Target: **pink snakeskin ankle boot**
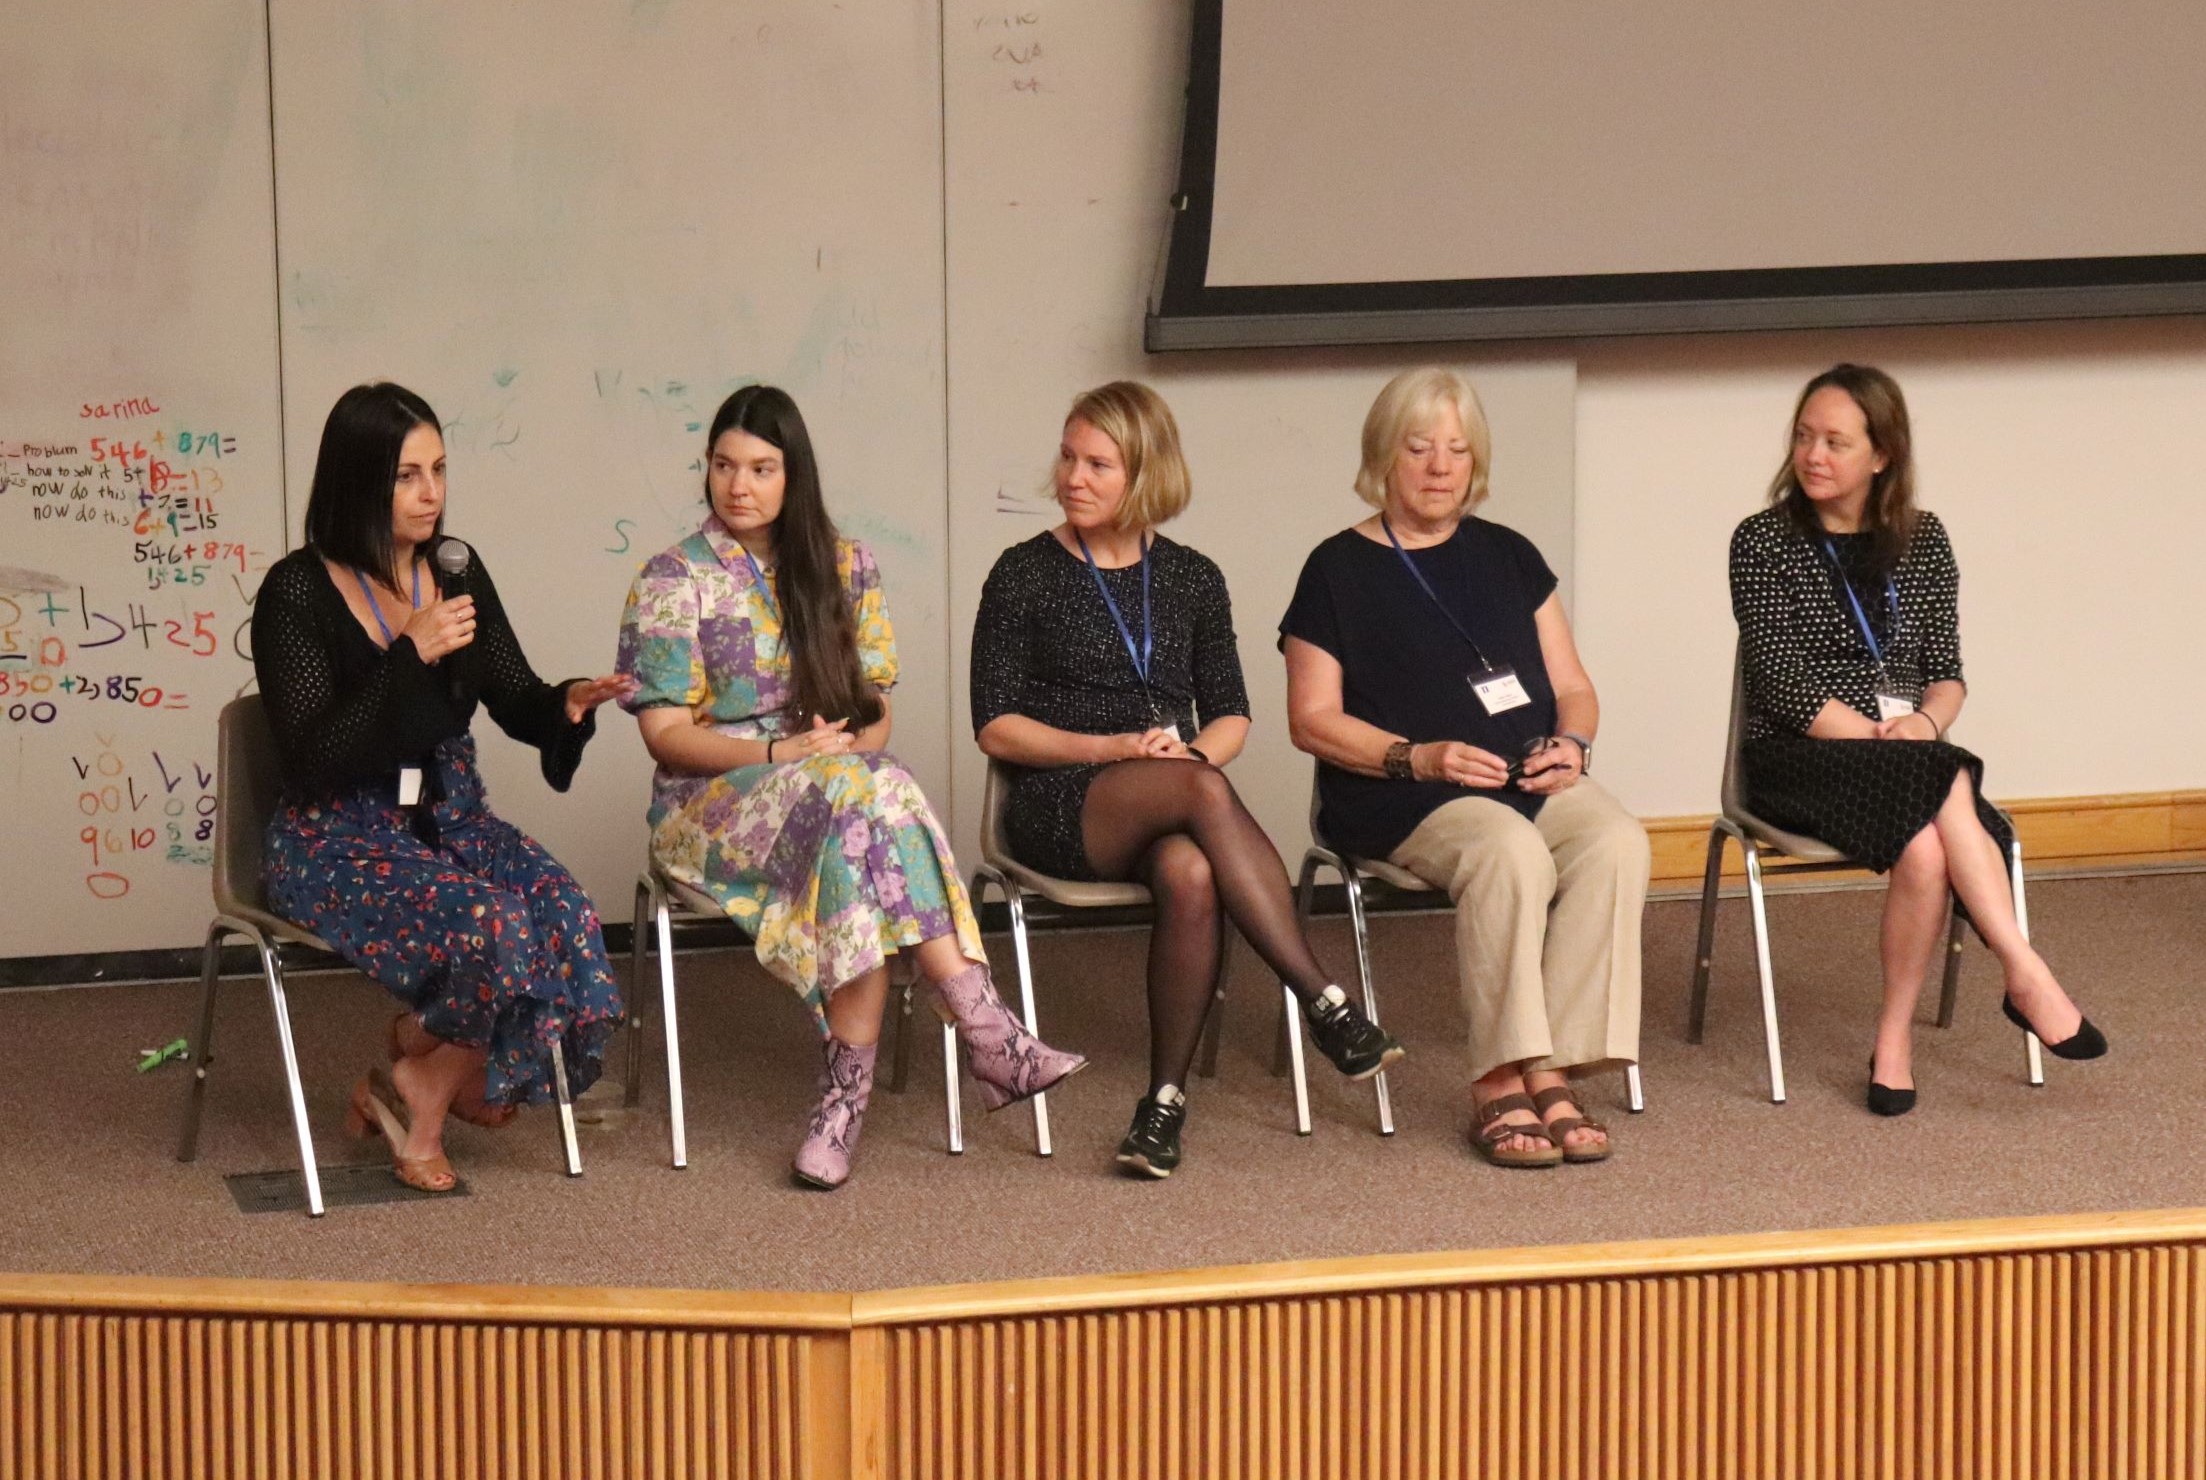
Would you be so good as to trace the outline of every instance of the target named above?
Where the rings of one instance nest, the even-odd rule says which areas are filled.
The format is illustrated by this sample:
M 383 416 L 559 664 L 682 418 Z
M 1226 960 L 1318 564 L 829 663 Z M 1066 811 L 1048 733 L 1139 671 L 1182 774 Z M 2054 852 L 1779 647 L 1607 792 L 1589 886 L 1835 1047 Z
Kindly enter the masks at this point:
M 987 1110 L 996 1110 L 1045 1091 L 1086 1065 L 1084 1056 L 1053 1049 L 1034 1036 L 999 998 L 986 967 L 975 963 L 959 974 L 937 984 L 937 1010 L 946 1021 L 955 1022 L 964 1049 L 967 1067 L 979 1086 L 980 1097 Z
M 793 1163 L 794 1175 L 801 1183 L 827 1191 L 838 1187 L 848 1179 L 854 1152 L 872 1088 L 877 1045 L 854 1046 L 831 1037 L 826 1041 L 825 1060 L 820 1082 L 821 1099 Z

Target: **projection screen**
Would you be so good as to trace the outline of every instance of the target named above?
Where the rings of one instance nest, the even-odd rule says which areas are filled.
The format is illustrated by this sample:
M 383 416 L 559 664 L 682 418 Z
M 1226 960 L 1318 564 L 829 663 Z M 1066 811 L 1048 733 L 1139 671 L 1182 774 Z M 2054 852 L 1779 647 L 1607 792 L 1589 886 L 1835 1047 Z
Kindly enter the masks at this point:
M 2206 310 L 2206 10 L 2195 0 L 2138 0 L 2112 7 L 2067 0 L 1854 0 L 1846 6 L 1691 0 L 1198 0 L 1175 222 L 1147 330 L 1150 349 L 1496 338 L 2194 312 Z

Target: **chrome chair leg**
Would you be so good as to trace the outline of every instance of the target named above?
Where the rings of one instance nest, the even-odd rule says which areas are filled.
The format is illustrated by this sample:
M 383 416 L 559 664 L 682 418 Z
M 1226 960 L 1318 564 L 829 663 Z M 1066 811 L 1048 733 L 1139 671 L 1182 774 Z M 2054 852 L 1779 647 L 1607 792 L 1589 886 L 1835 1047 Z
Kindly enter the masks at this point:
M 177 1159 L 185 1164 L 195 1161 L 208 1072 L 212 1060 L 212 1042 L 220 977 L 220 953 L 223 942 L 230 932 L 219 920 L 210 925 L 204 945 L 202 967 L 202 1003 L 197 1033 L 190 1045 L 193 1070 L 187 1091 Z
M 1725 840 L 1729 834 L 1719 821 L 1711 826 L 1701 901 L 1693 983 L 1691 988 L 1687 1041 L 1696 1045 L 1703 1042 L 1706 1006 L 1712 966 L 1712 950 Z
M 1313 848 L 1305 853 L 1296 887 L 1296 914 L 1298 923 L 1306 935 L 1312 919 L 1317 871 L 1325 865 L 1328 856 Z M 1283 1012 L 1275 1038 L 1270 1072 L 1273 1077 L 1283 1076 L 1288 1070 L 1290 1037 L 1296 1031 L 1295 1014 L 1291 1009 Z M 1306 1086 L 1298 1086 L 1298 1101 L 1307 1101 Z M 1303 1126 L 1308 1126 L 1305 1112 L 1299 1118 Z M 1288 1003 L 1293 1004 L 1292 994 L 1288 993 Z
M 1023 903 L 1020 890 L 1006 881 L 1004 889 L 1019 977 L 1023 1015 L 1027 1030 L 1038 1038 L 1039 1032 L 1032 972 Z M 1036 1094 L 1031 1099 L 1037 1155 L 1051 1157 L 1053 1150 L 1046 1094 Z
M 899 994 L 894 1029 L 896 1037 L 889 1088 L 896 1093 L 902 1093 L 906 1087 L 912 1028 L 911 1021 L 917 977 L 906 979 Z
M 1379 1023 L 1368 945 L 1368 933 L 1361 886 L 1353 865 L 1349 864 L 1342 872 L 1350 917 L 1365 1014 L 1375 1026 Z M 1395 1133 L 1386 1073 L 1382 1070 L 1373 1079 L 1380 1135 L 1391 1136 Z
M 1935 1026 L 1946 1028 L 1951 1026 L 1956 1006 L 1966 925 L 1959 909 L 1949 904 L 1949 918 L 1940 999 Z
M 1294 1091 L 1297 1135 L 1312 1135 L 1312 1124 L 1299 1004 L 1291 989 L 1281 983 L 1281 1035 L 1285 1041 Z
M 635 888 L 631 943 L 631 969 L 628 981 L 624 1105 L 633 1109 L 640 1103 L 642 1075 L 642 1040 L 646 1014 L 643 1007 L 644 964 L 646 959 L 655 885 L 639 877 Z
M 303 1085 L 298 1066 L 280 960 L 276 948 L 265 939 L 257 939 L 264 978 L 267 984 L 297 1137 L 309 1216 L 320 1217 L 325 1211 Z
M 1626 1076 L 1627 1084 L 1627 1107 L 1630 1113 L 1637 1114 L 1645 1112 L 1645 1103 L 1642 1086 L 1640 1068 L 1637 1062 L 1627 1066 Z
M 1219 924 L 1219 942 L 1214 971 L 1214 991 L 1207 1009 L 1198 1049 L 1196 1072 L 1206 1078 L 1216 1078 L 1226 1000 L 1226 989 L 1230 966 L 1235 929 L 1230 921 L 1221 917 Z
M 2026 943 L 2030 936 L 2024 882 L 2021 844 L 2017 838 L 2012 842 L 2009 852 L 2010 882 L 2018 928 Z M 2033 1087 L 2042 1087 L 2045 1083 L 2041 1042 L 2034 1032 L 2025 1032 L 2027 1081 Z
M 551 1062 L 566 1171 L 570 1177 L 580 1177 L 583 1170 L 579 1150 L 574 1111 L 562 1045 L 555 1040 L 552 1045 Z
M 1771 1099 L 1774 1104 L 1783 1104 L 1786 1096 L 1783 1074 L 1762 873 L 1758 848 L 1750 841 L 1742 839 L 1748 890 L 1762 1000 Z
M 672 1166 L 676 1169 L 687 1168 L 686 1133 L 670 908 L 662 890 L 654 889 L 654 930 L 659 957 L 663 1033 L 668 1075 L 671 1154 Z

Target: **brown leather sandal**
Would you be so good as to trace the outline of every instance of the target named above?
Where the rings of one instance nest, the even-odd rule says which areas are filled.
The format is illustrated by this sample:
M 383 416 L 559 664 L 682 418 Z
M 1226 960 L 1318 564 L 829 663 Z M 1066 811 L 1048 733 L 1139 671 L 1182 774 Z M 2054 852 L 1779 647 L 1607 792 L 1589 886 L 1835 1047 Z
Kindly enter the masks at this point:
M 1553 1132 L 1543 1126 L 1507 1123 L 1502 1117 L 1516 1111 L 1539 1112 L 1531 1097 L 1521 1092 L 1496 1097 L 1475 1108 L 1471 1143 L 1474 1150 L 1491 1165 L 1507 1168 L 1553 1167 L 1564 1161 L 1564 1152 L 1555 1142 Z M 1503 1144 L 1515 1136 L 1545 1144 L 1529 1147 L 1508 1147 Z
M 1606 1160 L 1614 1148 L 1605 1125 L 1585 1115 L 1565 1115 L 1549 1121 L 1547 1111 L 1557 1103 L 1568 1102 L 1575 1107 L 1578 1103 L 1569 1085 L 1556 1085 L 1532 1095 L 1533 1106 L 1542 1119 L 1550 1140 L 1560 1151 L 1563 1160 L 1573 1163 L 1590 1163 Z M 1565 1140 L 1571 1133 L 1581 1129 L 1597 1131 L 1604 1137 L 1599 1143 L 1572 1145 Z
M 425 1055 L 443 1043 L 419 1024 L 414 1014 L 402 1010 L 393 1019 L 389 1027 L 387 1048 L 389 1060 L 395 1064 L 403 1058 Z M 520 1107 L 510 1104 L 492 1105 L 483 1100 L 456 1100 L 446 1111 L 450 1116 L 481 1128 L 494 1130 L 503 1128 L 516 1118 Z M 409 1022 L 426 1046 L 406 1047 L 403 1040 Z
M 408 1125 L 391 1104 L 398 1097 L 381 1070 L 373 1070 L 355 1085 L 351 1095 L 346 1122 L 347 1133 L 359 1139 L 380 1133 L 391 1150 L 393 1177 L 403 1184 L 428 1193 L 438 1194 L 452 1191 L 457 1183 L 456 1173 L 443 1153 L 425 1157 L 407 1157 L 403 1152 Z

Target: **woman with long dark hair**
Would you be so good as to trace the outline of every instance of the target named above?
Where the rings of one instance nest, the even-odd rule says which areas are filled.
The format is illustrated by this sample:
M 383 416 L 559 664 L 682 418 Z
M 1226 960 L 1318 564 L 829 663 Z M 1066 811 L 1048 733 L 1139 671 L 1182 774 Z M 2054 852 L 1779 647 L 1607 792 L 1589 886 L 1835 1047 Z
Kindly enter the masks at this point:
M 2004 1015 L 2066 1060 L 2103 1055 L 2106 1039 L 2080 1012 L 2018 926 L 2005 863 L 2008 824 L 1982 797 L 1983 761 L 1946 738 L 1965 701 L 1957 618 L 1958 570 L 1938 516 L 1915 506 L 1910 421 L 1899 385 L 1879 369 L 1842 363 L 1810 380 L 1795 405 L 1788 452 L 1771 483 L 1768 507 L 1738 525 L 1730 549 L 1730 595 L 1740 634 L 1746 714 L 1741 754 L 1749 801 L 1759 816 L 1829 844 L 1890 879 L 1881 934 L 1883 1001 L 1869 1069 L 1867 1107 L 1883 1116 L 1905 1113 L 1916 1104 L 1910 1040 L 1916 1000 L 1937 946 L 1951 892 L 2004 968 Z
M 592 906 L 574 879 L 537 844 L 489 812 L 469 726 L 479 703 L 509 736 L 540 749 L 546 782 L 566 791 L 594 726 L 594 707 L 627 691 L 617 676 L 547 685 L 527 665 L 481 558 L 467 551 L 462 592 L 430 560 L 441 541 L 447 473 L 439 423 L 428 403 L 400 386 L 381 382 L 347 390 L 326 420 L 305 519 L 306 543 L 271 567 L 256 596 L 252 627 L 255 673 L 283 767 L 284 788 L 265 840 L 266 889 L 274 910 L 312 930 L 404 1004 L 390 1028 L 388 1079 L 377 1069 L 353 1090 L 352 1129 L 389 1139 L 398 1180 L 426 1191 L 448 1191 L 456 1182 L 440 1140 L 447 1114 L 492 1128 L 553 1093 L 552 1051 L 559 1048 L 576 1092 L 597 1078 L 603 1043 L 623 1011 Z
M 801 1183 L 831 1189 L 846 1180 L 871 1088 L 891 952 L 910 949 L 960 1035 L 984 1102 L 992 1110 L 1043 1091 L 1085 1063 L 1035 1040 L 999 1000 L 947 840 L 912 775 L 886 751 L 897 656 L 877 565 L 864 544 L 841 538 L 825 506 L 811 438 L 793 400 L 777 387 L 749 386 L 726 398 L 707 433 L 705 495 L 710 511 L 699 531 L 647 563 L 633 584 L 624 618 L 618 667 L 638 685 L 623 705 L 635 713 L 657 767 L 650 815 L 653 861 L 674 878 L 713 897 L 753 938 L 759 962 L 804 997 L 826 1042 L 820 1099 L 793 1165 Z

